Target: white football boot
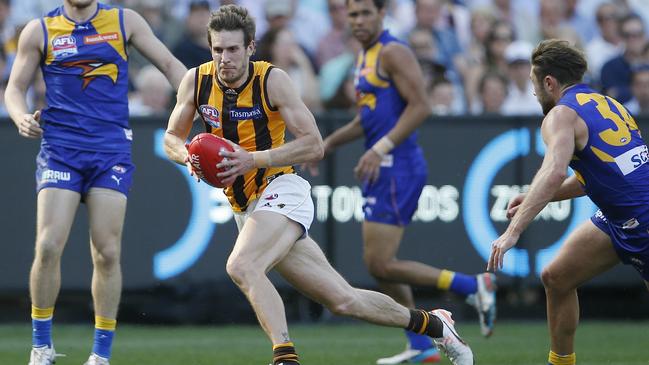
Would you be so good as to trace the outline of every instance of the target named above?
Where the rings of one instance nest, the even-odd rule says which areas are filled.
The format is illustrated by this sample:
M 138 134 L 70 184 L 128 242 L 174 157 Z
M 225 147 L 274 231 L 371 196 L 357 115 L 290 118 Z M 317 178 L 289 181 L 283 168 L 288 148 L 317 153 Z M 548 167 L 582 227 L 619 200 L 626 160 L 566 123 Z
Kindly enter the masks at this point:
M 448 358 L 453 365 L 474 365 L 473 353 L 468 345 L 459 335 L 455 329 L 451 313 L 442 309 L 439 309 L 428 312 L 442 321 L 443 327 L 443 337 L 439 338 L 433 338 L 434 343 L 436 344 L 439 350 L 446 354 Z
M 477 292 L 468 296 L 466 302 L 474 307 L 478 313 L 479 317 L 481 332 L 483 336 L 488 337 L 492 335 L 496 317 L 496 276 L 492 273 L 484 273 L 476 276 L 477 282 Z
M 41 347 L 33 347 L 30 354 L 30 360 L 28 365 L 53 365 L 56 361 L 56 357 L 62 357 L 66 355 L 62 354 L 57 354 L 54 347 L 43 346 Z
M 83 364 L 86 365 L 109 365 L 109 363 L 108 359 L 101 357 L 94 353 L 89 356 L 88 360 Z
M 437 363 L 441 361 L 441 357 L 437 348 L 433 346 L 425 350 L 418 350 L 412 349 L 408 345 L 404 351 L 393 356 L 378 359 L 376 363 L 378 365 L 389 365 L 407 363 Z

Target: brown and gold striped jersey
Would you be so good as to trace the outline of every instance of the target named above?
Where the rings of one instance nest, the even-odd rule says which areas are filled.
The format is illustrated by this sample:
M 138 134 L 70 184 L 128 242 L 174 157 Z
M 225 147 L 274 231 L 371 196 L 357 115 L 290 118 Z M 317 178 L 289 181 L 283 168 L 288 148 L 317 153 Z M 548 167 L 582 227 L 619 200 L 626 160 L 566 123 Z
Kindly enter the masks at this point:
M 214 62 L 210 61 L 196 68 L 195 81 L 195 104 L 208 132 L 227 139 L 239 145 L 249 152 L 265 150 L 278 147 L 285 143 L 285 123 L 278 109 L 270 104 L 267 88 L 268 77 L 273 65 L 266 62 L 250 62 L 248 78 L 241 86 L 235 89 L 223 85 L 218 79 Z M 225 193 L 234 211 L 239 212 L 245 211 L 251 201 L 258 198 L 273 178 L 286 173 L 295 173 L 293 166 L 283 166 L 255 169 L 251 170 L 242 176 L 238 176 L 232 186 L 226 188 Z

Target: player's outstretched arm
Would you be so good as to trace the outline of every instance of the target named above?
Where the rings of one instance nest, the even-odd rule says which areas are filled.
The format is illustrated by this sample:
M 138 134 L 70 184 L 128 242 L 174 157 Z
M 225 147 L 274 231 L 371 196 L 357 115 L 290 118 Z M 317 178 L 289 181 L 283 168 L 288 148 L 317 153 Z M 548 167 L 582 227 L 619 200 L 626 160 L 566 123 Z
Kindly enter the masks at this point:
M 37 71 L 38 65 L 42 58 L 43 32 L 39 20 L 31 20 L 23 30 L 19 38 L 17 54 L 13 64 L 5 94 L 5 103 L 8 113 L 18 129 L 19 134 L 25 137 L 34 138 L 40 137 L 43 134 L 38 121 L 38 112 L 33 114 L 29 113 L 26 98 L 27 91 L 32 82 L 33 78 Z
M 274 166 L 284 166 L 322 159 L 324 152 L 323 141 L 313 115 L 304 104 L 297 93 L 289 76 L 281 69 L 273 68 L 270 73 L 268 83 L 268 88 L 270 103 L 279 110 L 288 130 L 296 138 L 292 141 L 269 151 L 270 160 Z
M 399 43 L 394 42 L 387 45 L 381 52 L 381 67 L 393 81 L 400 94 L 407 104 L 399 119 L 393 129 L 386 135 L 394 145 L 398 145 L 415 131 L 431 113 L 432 109 L 428 103 L 425 90 L 423 73 L 414 55 L 410 49 Z
M 193 68 L 186 72 L 180 84 L 177 95 L 177 101 L 169 119 L 167 128 L 164 139 L 164 148 L 167 155 L 170 159 L 180 164 L 186 164 L 187 152 L 185 144 L 191 129 L 196 108 L 194 98 L 194 80 L 196 69 Z
M 146 21 L 136 12 L 130 9 L 124 9 L 124 15 L 127 35 L 129 42 L 151 62 L 164 74 L 175 90 L 178 90 L 181 81 L 187 69 L 168 49 L 155 35 Z
M 555 196 L 566 179 L 568 166 L 575 149 L 575 128 L 578 118 L 577 114 L 571 109 L 560 105 L 551 110 L 544 120 L 541 129 L 543 138 L 547 146 L 545 155 L 541 167 L 535 176 L 531 184 L 530 189 L 504 233 L 492 243 L 492 248 L 487 267 L 488 270 L 497 270 L 502 268 L 505 253 L 516 244 L 521 234 L 538 214 Z
M 361 123 L 360 114 L 357 114 L 350 122 L 335 131 L 324 140 L 324 151 L 326 155 L 331 152 L 336 148 L 345 144 L 362 137 L 364 132 Z

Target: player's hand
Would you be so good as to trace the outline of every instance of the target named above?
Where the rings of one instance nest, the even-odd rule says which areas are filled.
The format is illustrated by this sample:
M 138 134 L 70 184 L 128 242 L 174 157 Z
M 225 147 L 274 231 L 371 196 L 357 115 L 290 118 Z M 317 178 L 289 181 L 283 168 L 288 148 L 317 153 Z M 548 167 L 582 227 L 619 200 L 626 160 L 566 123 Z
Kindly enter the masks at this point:
M 510 200 L 507 207 L 507 211 L 506 215 L 507 219 L 509 219 L 513 218 L 517 211 L 520 206 L 524 200 L 526 195 L 526 193 L 521 193 L 516 196 Z
M 519 236 L 507 231 L 497 239 L 492 242 L 490 255 L 487 267 L 487 271 L 494 271 L 501 270 L 503 266 L 504 258 L 505 253 L 517 243 Z
M 380 166 L 382 159 L 382 157 L 372 149 L 368 149 L 363 155 L 354 169 L 354 173 L 357 179 L 361 181 L 367 181 L 370 183 L 372 183 L 378 179 L 380 172 Z
M 233 184 L 237 176 L 242 175 L 255 168 L 254 158 L 251 153 L 242 148 L 238 145 L 226 139 L 226 141 L 233 147 L 234 152 L 223 150 L 220 151 L 220 155 L 223 159 L 216 167 L 225 171 L 216 174 L 220 178 L 224 185 L 228 186 Z
M 41 112 L 39 110 L 32 114 L 24 114 L 22 119 L 17 126 L 19 134 L 24 137 L 29 138 L 39 138 L 43 135 L 43 131 L 40 125 L 40 116 Z
M 318 176 L 319 174 L 319 169 L 318 165 L 319 165 L 318 161 L 311 161 L 309 162 L 301 163 L 300 168 L 302 171 L 309 171 L 312 177 L 313 176 Z

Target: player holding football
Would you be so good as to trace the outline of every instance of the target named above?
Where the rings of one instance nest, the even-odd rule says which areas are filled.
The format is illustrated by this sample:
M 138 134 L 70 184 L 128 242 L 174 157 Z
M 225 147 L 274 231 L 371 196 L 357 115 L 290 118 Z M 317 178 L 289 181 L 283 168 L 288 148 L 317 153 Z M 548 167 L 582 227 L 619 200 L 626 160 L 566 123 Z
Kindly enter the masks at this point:
M 131 161 L 131 131 L 128 125 L 128 102 L 127 45 L 133 45 L 162 71 L 175 88 L 187 70 L 155 36 L 143 18 L 132 10 L 115 8 L 90 0 L 64 0 L 63 4 L 42 18 L 30 21 L 21 34 L 16 57 L 5 94 L 5 105 L 21 136 L 29 138 L 42 138 L 36 173 L 37 193 L 37 226 L 35 256 L 30 277 L 30 292 L 32 303 L 33 345 L 29 365 L 51 365 L 56 357 L 51 337 L 53 312 L 60 285 L 60 261 L 79 203 L 87 203 L 93 264 L 92 290 L 95 314 L 94 346 L 86 365 L 107 364 L 110 357 L 121 290 L 120 246 L 128 192 L 130 188 L 134 166 Z M 47 109 L 29 114 L 26 102 L 26 93 L 39 64 L 45 81 Z
M 384 292 L 406 307 L 415 307 L 411 285 L 424 285 L 452 291 L 465 297 L 478 310 L 482 334 L 488 336 L 492 333 L 496 312 L 495 289 L 495 275 L 486 273 L 475 276 L 441 269 L 415 261 L 401 260 L 396 257 L 405 229 L 410 222 L 417 207 L 418 200 L 427 179 L 427 165 L 417 141 L 416 129 L 432 113 L 425 94 L 422 72 L 412 51 L 383 28 L 386 0 L 347 0 L 348 18 L 353 35 L 363 47 L 356 64 L 355 82 L 359 112 L 351 122 L 334 132 L 324 140 L 325 154 L 329 154 L 342 145 L 364 136 L 366 149 L 354 170 L 356 176 L 362 182 L 365 201 L 362 229 L 364 245 L 364 260 L 370 272 Z M 428 337 L 406 332 L 408 344 L 404 351 L 394 356 L 379 359 L 376 364 L 398 364 L 404 362 L 436 362 L 440 359 L 437 350 Z
M 473 365 L 473 357 L 470 349 L 455 332 L 449 313 L 441 309 L 430 312 L 408 309 L 381 293 L 353 288 L 331 267 L 318 245 L 307 235 L 314 213 L 308 182 L 295 174 L 291 165 L 322 158 L 322 141 L 313 116 L 296 93 L 286 73 L 265 62 L 249 62 L 255 50 L 255 24 L 245 8 L 227 4 L 212 14 L 208 28 L 208 39 L 214 60 L 187 72 L 181 83 L 165 137 L 165 149 L 171 160 L 188 165 L 188 154 L 184 144 L 190 132 L 194 113 L 199 112 L 208 130 L 233 142 L 234 152 L 220 152 L 226 159 L 216 166 L 230 169 L 218 175 L 228 187 L 225 191 L 234 211 L 239 233 L 227 263 L 227 272 L 248 298 L 262 327 L 273 344 L 273 365 L 299 365 L 298 355 L 289 335 L 283 303 L 277 291 L 267 276 L 268 271 L 275 269 L 298 290 L 338 314 L 353 317 L 381 325 L 406 328 L 435 338 L 446 350 L 453 364 Z M 296 138 L 288 143 L 284 141 L 285 128 Z
M 537 98 L 543 109 L 545 116 L 541 126 L 542 135 L 547 147 L 543 163 L 533 180 L 528 193 L 517 196 L 508 204 L 508 216 L 512 220 L 505 232 L 493 243 L 487 269 L 500 270 L 505 263 L 505 253 L 517 243 L 523 231 L 550 201 L 558 201 L 588 195 L 600 209 L 591 219 L 572 232 L 557 255 L 541 274 L 547 297 L 547 311 L 551 341 L 548 364 L 553 365 L 574 365 L 576 361 L 574 349 L 574 338 L 579 316 L 579 308 L 576 287 L 621 262 L 633 265 L 640 273 L 649 289 L 649 221 L 649 158 L 646 145 L 634 120 L 625 108 L 614 99 L 600 94 L 581 82 L 587 67 L 584 55 L 566 41 L 548 40 L 540 43 L 533 52 L 531 77 Z M 576 172 L 573 176 L 567 177 L 568 165 Z

